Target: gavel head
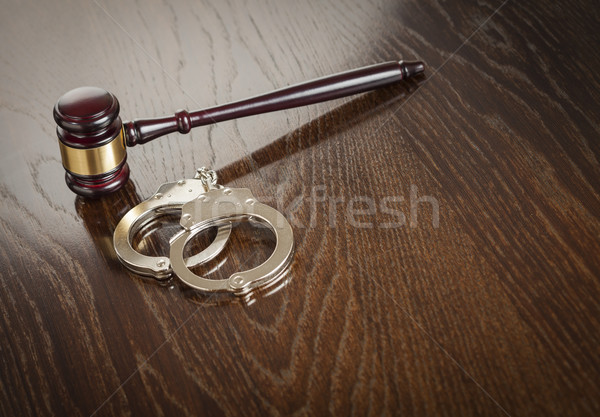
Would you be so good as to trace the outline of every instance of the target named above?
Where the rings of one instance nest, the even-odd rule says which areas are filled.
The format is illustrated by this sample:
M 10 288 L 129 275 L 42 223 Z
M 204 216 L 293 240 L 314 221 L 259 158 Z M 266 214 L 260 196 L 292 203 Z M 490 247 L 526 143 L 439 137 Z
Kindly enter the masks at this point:
M 94 87 L 81 87 L 67 92 L 56 103 L 53 113 L 57 125 L 57 133 L 63 165 L 66 171 L 65 180 L 70 189 L 80 195 L 87 197 L 97 197 L 116 191 L 127 182 L 129 175 L 129 168 L 126 162 L 126 150 L 122 122 L 119 116 L 119 103 L 115 96 L 105 90 Z

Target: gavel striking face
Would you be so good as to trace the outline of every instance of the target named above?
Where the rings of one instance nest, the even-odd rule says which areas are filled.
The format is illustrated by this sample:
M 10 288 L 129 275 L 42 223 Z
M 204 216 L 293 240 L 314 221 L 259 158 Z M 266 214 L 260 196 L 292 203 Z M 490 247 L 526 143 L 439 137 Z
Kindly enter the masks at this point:
M 129 175 L 126 148 L 147 142 L 173 132 L 188 133 L 192 128 L 227 120 L 331 100 L 380 88 L 423 72 L 425 65 L 421 62 L 393 61 L 341 73 L 281 89 L 252 98 L 189 113 L 184 110 L 177 111 L 173 116 L 138 120 L 122 123 L 119 113 L 119 102 L 113 94 L 97 87 L 82 87 L 69 91 L 60 98 L 54 108 L 54 118 L 58 126 L 57 132 L 63 165 L 66 171 L 66 183 L 73 192 L 86 197 L 98 197 L 118 190 L 127 182 Z

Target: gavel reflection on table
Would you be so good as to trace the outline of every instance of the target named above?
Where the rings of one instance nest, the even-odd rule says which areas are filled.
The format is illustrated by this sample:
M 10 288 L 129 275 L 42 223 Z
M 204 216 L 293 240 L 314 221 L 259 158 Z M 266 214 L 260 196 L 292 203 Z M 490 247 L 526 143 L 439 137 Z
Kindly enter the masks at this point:
M 66 171 L 66 183 L 72 191 L 85 197 L 98 197 L 118 190 L 128 181 L 129 169 L 126 159 L 126 147 L 144 143 L 173 132 L 188 133 L 191 128 L 247 116 L 298 107 L 339 98 L 376 89 L 422 73 L 425 69 L 422 62 L 390 61 L 325 77 L 288 87 L 248 99 L 193 112 L 178 110 L 171 116 L 122 122 L 119 116 L 119 102 L 113 94 L 97 87 L 82 87 L 69 91 L 59 99 L 54 108 L 54 119 L 58 125 L 57 132 L 63 165 Z

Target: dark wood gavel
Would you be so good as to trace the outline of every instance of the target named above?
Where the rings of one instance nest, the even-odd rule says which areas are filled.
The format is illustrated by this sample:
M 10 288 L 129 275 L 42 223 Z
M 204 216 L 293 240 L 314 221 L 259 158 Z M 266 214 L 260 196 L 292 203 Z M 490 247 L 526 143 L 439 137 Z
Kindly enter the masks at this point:
M 148 119 L 137 119 L 123 124 L 119 116 L 119 103 L 114 95 L 102 89 L 94 87 L 82 87 L 69 91 L 58 100 L 54 108 L 54 119 L 58 125 L 57 132 L 63 165 L 66 171 L 66 183 L 73 192 L 86 197 L 98 197 L 120 189 L 128 180 L 129 168 L 126 162 L 126 147 L 144 143 L 172 132 L 188 133 L 191 128 L 243 117 L 317 103 L 377 89 L 424 72 L 423 62 L 392 61 L 349 71 L 284 88 L 252 98 L 193 112 L 178 109 L 173 116 Z

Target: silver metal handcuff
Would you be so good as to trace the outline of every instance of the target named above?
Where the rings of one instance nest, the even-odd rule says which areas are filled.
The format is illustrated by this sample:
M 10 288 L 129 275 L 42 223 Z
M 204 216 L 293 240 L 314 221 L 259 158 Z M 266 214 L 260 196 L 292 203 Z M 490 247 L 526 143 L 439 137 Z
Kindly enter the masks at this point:
M 136 273 L 160 279 L 166 279 L 175 273 L 183 283 L 197 290 L 205 292 L 230 292 L 241 296 L 257 288 L 269 286 L 284 273 L 292 258 L 294 245 L 292 228 L 283 215 L 273 208 L 258 202 L 249 189 L 237 188 L 226 188 L 218 185 L 216 173 L 203 167 L 198 169 L 194 179 L 188 179 L 162 185 L 155 194 L 132 209 L 121 219 L 114 232 L 114 248 L 119 259 L 127 268 Z M 189 268 L 208 262 L 219 254 L 225 247 L 231 232 L 231 223 L 244 220 L 260 223 L 269 227 L 275 235 L 276 243 L 274 251 L 264 263 L 252 269 L 235 273 L 226 279 L 215 280 L 195 275 Z M 180 224 L 184 229 L 170 239 L 170 250 L 169 257 L 157 257 L 144 255 L 135 250 L 132 245 L 133 237 L 143 228 L 158 217 L 181 212 Z M 186 259 L 183 255 L 185 246 L 197 234 L 214 226 L 218 227 L 217 235 L 209 246 L 197 254 Z
M 153 195 L 130 210 L 120 221 L 115 229 L 113 238 L 114 248 L 119 259 L 128 269 L 140 275 L 149 276 L 159 279 L 166 279 L 172 275 L 171 263 L 169 258 L 163 256 L 159 257 L 143 255 L 134 249 L 132 245 L 133 237 L 150 222 L 161 216 L 180 213 L 183 205 L 213 188 L 217 187 L 215 172 L 200 168 L 193 179 L 183 179 L 176 182 L 163 184 Z M 219 229 L 215 238 L 209 247 L 186 260 L 188 267 L 199 265 L 212 259 L 222 251 L 226 244 L 231 231 L 231 225 L 223 225 Z

